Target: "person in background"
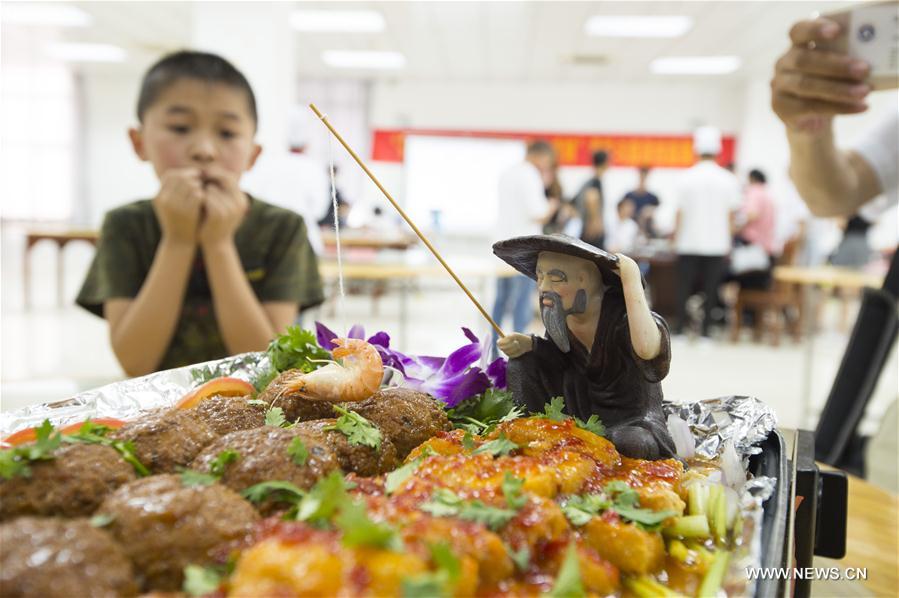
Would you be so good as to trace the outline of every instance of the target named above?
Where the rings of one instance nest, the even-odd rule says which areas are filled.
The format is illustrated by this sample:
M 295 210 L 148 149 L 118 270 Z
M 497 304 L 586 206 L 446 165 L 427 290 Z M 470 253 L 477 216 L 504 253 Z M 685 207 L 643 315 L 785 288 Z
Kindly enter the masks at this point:
M 649 238 L 655 237 L 652 224 L 652 217 L 655 210 L 660 204 L 659 198 L 648 190 L 646 184 L 650 171 L 650 166 L 641 166 L 638 172 L 639 179 L 637 188 L 627 193 L 624 197 L 631 200 L 634 206 L 633 218 L 637 223 L 641 231 Z
M 851 268 L 860 269 L 867 265 L 871 260 L 872 252 L 868 239 L 868 232 L 873 224 L 860 215 L 856 213 L 842 223 L 843 235 L 838 245 L 828 260 L 832 265 Z
M 342 193 L 335 183 L 334 198 L 329 202 L 327 212 L 317 223 L 319 227 L 324 228 L 331 231 L 335 231 L 334 212 L 334 200 L 336 198 L 338 223 L 339 227 L 343 230 L 347 225 L 347 220 L 351 207 L 350 203 L 344 198 Z M 333 167 L 333 173 L 336 181 L 338 173 L 338 168 L 335 164 Z M 326 173 L 330 178 L 330 172 Z
M 757 169 L 752 169 L 748 176 L 749 181 L 745 191 L 743 203 L 737 216 L 737 220 L 740 224 L 734 240 L 736 246 L 757 245 L 764 251 L 768 258 L 768 268 L 736 274 L 734 278 L 742 288 L 753 289 L 764 289 L 770 286 L 774 258 L 776 250 L 775 243 L 775 204 L 768 190 L 764 173 Z
M 866 81 L 871 67 L 864 61 L 820 47 L 836 39 L 840 33 L 840 24 L 825 18 L 797 22 L 790 30 L 792 46 L 777 62 L 772 82 L 772 108 L 784 124 L 790 149 L 790 175 L 799 193 L 813 214 L 824 217 L 851 216 L 864 209 L 866 219 L 871 221 L 885 208 L 899 201 L 899 113 L 895 108 L 852 149 L 838 150 L 834 141 L 833 120 L 836 115 L 861 113 L 868 109 L 865 99 L 872 89 Z M 872 202 L 880 193 L 885 195 L 881 202 Z
M 873 89 L 866 81 L 871 69 L 865 61 L 825 49 L 826 45 L 840 35 L 840 24 L 825 18 L 796 22 L 790 30 L 791 48 L 777 61 L 771 85 L 773 110 L 785 125 L 790 151 L 790 173 L 797 190 L 813 214 L 820 216 L 849 216 L 862 212 L 866 221 L 872 221 L 890 206 L 899 202 L 899 112 L 895 107 L 851 149 L 837 149 L 833 132 L 833 118 L 839 115 L 861 113 L 868 109 L 865 99 Z M 895 492 L 899 486 L 895 461 L 897 450 L 897 402 L 894 401 L 883 418 L 880 429 L 868 444 L 867 475 Z
M 604 199 L 602 185 L 602 178 L 609 165 L 609 155 L 606 151 L 600 150 L 593 154 L 594 175 L 583 185 L 576 197 L 575 201 L 582 223 L 581 239 L 586 242 L 600 249 L 604 248 L 605 240 L 604 211 Z
M 543 191 L 546 196 L 546 201 L 552 206 L 556 206 L 556 211 L 551 214 L 548 221 L 543 226 L 543 233 L 548 235 L 554 233 L 560 233 L 565 227 L 567 214 L 563 208 L 566 202 L 562 196 L 562 183 L 559 182 L 559 165 L 557 161 L 553 165 L 549 183 Z
M 307 233 L 311 244 L 316 253 L 321 255 L 324 247 L 319 229 L 315 225 L 331 210 L 330 182 L 326 165 L 308 154 L 309 124 L 304 112 L 291 111 L 288 125 L 288 151 L 263 155 L 245 178 L 243 187 L 255 196 L 264 197 L 272 204 L 298 212 L 308 225 Z
M 616 253 L 631 254 L 636 247 L 640 231 L 637 223 L 633 218 L 635 211 L 635 202 L 630 198 L 626 196 L 617 204 L 617 221 L 614 227 L 609 234 L 607 243 L 609 252 Z
M 700 127 L 694 134 L 694 150 L 700 160 L 683 174 L 678 191 L 678 208 L 674 233 L 675 249 L 678 255 L 678 277 L 676 334 L 683 333 L 686 323 L 686 306 L 688 298 L 701 280 L 704 297 L 701 335 L 708 338 L 711 324 L 710 311 L 718 302 L 718 288 L 725 272 L 725 259 L 730 251 L 733 216 L 740 204 L 739 183 L 734 175 L 716 163 L 715 159 L 721 150 L 721 134 L 714 127 Z
M 256 99 L 244 75 L 222 57 L 208 53 L 181 51 L 166 56 L 151 67 L 142 80 L 137 106 L 138 127 L 128 130 L 136 156 L 151 163 L 161 184 L 156 197 L 127 204 L 105 214 L 97 250 L 76 303 L 108 321 L 112 348 L 126 374 L 133 376 L 267 348 L 271 339 L 295 321 L 298 311 L 322 303 L 323 289 L 314 252 L 310 246 L 305 223 L 300 215 L 252 197 L 240 189 L 241 176 L 252 167 L 262 149 L 254 140 L 257 124 Z
M 544 140 L 535 140 L 528 145 L 525 159 L 502 173 L 498 187 L 498 212 L 496 241 L 519 236 L 542 234 L 543 228 L 559 209 L 560 199 L 552 197 L 547 198 L 545 191 L 552 181 L 556 155 L 551 145 Z M 497 281 L 496 296 L 491 316 L 501 326 L 505 316 L 511 314 L 513 321 L 513 330 L 525 331 L 534 317 L 534 302 L 532 298 L 536 292 L 536 285 L 531 278 L 518 274 L 511 277 L 500 277 Z M 494 330 L 494 346 L 498 337 Z

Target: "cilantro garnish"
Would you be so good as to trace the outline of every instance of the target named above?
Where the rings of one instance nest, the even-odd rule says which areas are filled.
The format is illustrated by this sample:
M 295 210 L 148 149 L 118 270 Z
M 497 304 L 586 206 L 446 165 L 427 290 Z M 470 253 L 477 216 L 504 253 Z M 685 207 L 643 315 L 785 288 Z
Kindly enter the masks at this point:
M 581 576 L 577 552 L 575 544 L 572 542 L 567 549 L 565 558 L 552 588 L 548 595 L 550 598 L 580 598 L 586 596 Z
M 36 441 L 32 443 L 0 451 L 0 477 L 7 479 L 17 476 L 29 477 L 32 473 L 28 463 L 33 461 L 53 459 L 55 450 L 61 445 L 61 434 L 57 432 L 49 420 L 45 420 L 36 430 Z
M 531 555 L 529 547 L 525 544 L 522 548 L 516 551 L 509 546 L 504 544 L 504 545 L 509 556 L 519 571 L 526 571 L 530 562 Z
M 307 521 L 316 524 L 322 524 L 328 521 L 341 505 L 348 500 L 347 490 L 348 486 L 340 473 L 335 471 L 324 478 L 320 479 L 310 491 L 304 495 L 297 505 L 288 512 L 288 517 L 296 520 Z
M 471 451 L 476 447 L 475 442 L 472 434 L 470 431 L 466 430 L 463 436 L 461 443 L 465 450 Z
M 119 453 L 122 459 L 131 465 L 139 476 L 150 476 L 150 471 L 139 459 L 136 454 L 136 450 L 132 441 L 107 438 L 108 433 L 112 430 L 107 426 L 94 423 L 89 419 L 82 424 L 77 433 L 63 436 L 62 441 L 69 443 L 75 443 L 98 444 L 111 447 Z
M 181 484 L 186 487 L 191 487 L 208 486 L 218 481 L 217 477 L 211 474 L 196 471 L 188 469 L 183 469 L 180 474 Z
M 488 434 L 498 423 L 522 416 L 524 412 L 514 402 L 511 392 L 506 390 L 489 389 L 483 393 L 462 402 L 454 408 L 447 411 L 447 415 L 457 428 L 462 428 L 473 434 Z
M 238 452 L 232 449 L 226 449 L 218 453 L 218 454 L 210 465 L 210 473 L 218 479 L 219 479 L 223 476 L 227 465 L 237 460 L 240 456 Z
M 246 401 L 248 405 L 259 406 L 265 406 L 267 405 L 266 401 L 259 399 L 250 399 Z
M 385 523 L 376 522 L 370 519 L 367 513 L 365 505 L 360 501 L 346 500 L 334 520 L 335 524 L 343 533 L 342 537 L 344 545 L 351 547 L 364 546 L 389 549 L 395 551 L 401 551 L 404 547 L 396 529 Z
M 184 570 L 184 579 L 182 587 L 183 591 L 192 596 L 204 596 L 217 591 L 222 581 L 222 574 L 214 568 L 195 565 L 188 565 Z
M 365 445 L 379 451 L 382 437 L 381 431 L 367 419 L 355 412 L 343 408 L 338 405 L 334 405 L 333 408 L 337 413 L 341 414 L 334 425 L 327 426 L 322 429 L 327 430 L 335 430 L 339 431 L 345 435 L 349 443 L 353 445 Z
M 585 495 L 575 495 L 569 498 L 562 507 L 563 512 L 572 525 L 577 526 L 582 526 L 589 522 L 592 517 L 613 506 L 611 502 L 604 494 L 587 494 Z
M 580 428 L 600 436 L 605 435 L 605 428 L 598 416 L 593 414 L 585 421 L 577 417 L 571 418 L 564 412 L 565 402 L 563 397 L 559 396 L 552 398 L 549 402 L 545 404 L 543 412 L 536 415 L 552 421 L 563 421 L 567 419 L 573 419 L 576 425 Z
M 180 474 L 182 485 L 186 487 L 203 486 L 208 486 L 220 480 L 224 474 L 226 466 L 239 458 L 239 453 L 232 449 L 224 449 L 210 462 L 209 473 L 202 472 L 188 469 L 183 469 Z
M 515 478 L 510 472 L 506 472 L 501 486 L 503 494 L 509 507 L 517 510 L 521 508 L 527 503 L 528 498 L 522 491 L 524 483 L 524 479 Z
M 279 480 L 273 480 L 256 484 L 245 489 L 240 494 L 250 502 L 257 503 L 261 502 L 271 495 L 275 495 L 280 500 L 291 502 L 296 502 L 302 499 L 306 493 L 302 490 L 290 482 Z
M 599 418 L 596 414 L 592 414 L 586 422 L 578 418 L 574 418 L 576 425 L 582 429 L 593 433 L 599 436 L 604 436 L 605 432 L 605 427 Z
M 92 527 L 99 528 L 105 527 L 111 523 L 115 520 L 115 516 L 111 514 L 99 513 L 90 518 L 89 522 Z
M 430 500 L 420 506 L 420 509 L 434 516 L 441 517 L 454 517 L 483 524 L 493 531 L 501 529 L 517 514 L 517 510 L 513 509 L 489 506 L 478 500 L 466 501 L 450 490 L 444 488 L 440 488 L 435 491 Z
M 395 470 L 387 474 L 385 478 L 385 490 L 387 494 L 391 494 L 397 490 L 407 479 L 409 479 L 422 463 L 425 458 L 419 457 L 407 463 Z
M 437 544 L 432 544 L 428 546 L 433 563 L 437 566 L 436 570 L 403 580 L 401 590 L 404 598 L 432 598 L 436 596 L 452 596 L 451 587 L 456 583 L 461 572 L 461 564 L 447 543 L 442 542 Z
M 430 572 L 411 577 L 405 578 L 401 581 L 401 596 L 404 598 L 443 598 L 449 596 L 444 579 L 438 573 Z
M 276 427 L 288 427 L 288 423 L 283 413 L 283 409 L 280 407 L 272 407 L 266 411 L 264 421 L 265 425 Z
M 298 326 L 292 326 L 287 328 L 286 332 L 276 337 L 269 345 L 267 352 L 270 361 L 274 369 L 281 372 L 291 369 L 301 369 L 305 374 L 315 370 L 322 366 L 320 362 L 331 358 L 329 351 L 319 346 L 314 332 L 303 329 Z
M 544 405 L 544 413 L 540 415 L 545 418 L 554 421 L 563 421 L 569 417 L 563 412 L 565 407 L 564 397 L 558 396 L 550 399 L 550 401 Z
M 301 466 L 306 464 L 309 454 L 307 447 L 300 437 L 295 437 L 290 443 L 287 449 L 287 453 L 291 458 L 294 464 Z
M 604 494 L 595 494 L 577 495 L 570 497 L 562 507 L 564 513 L 573 526 L 583 526 L 594 516 L 604 511 L 611 509 L 624 519 L 632 522 L 649 531 L 657 529 L 663 521 L 678 514 L 670 510 L 656 511 L 639 507 L 639 496 L 636 491 L 621 480 L 614 480 L 604 485 Z
M 497 457 L 507 455 L 512 451 L 520 448 L 519 445 L 508 439 L 505 435 L 501 433 L 498 438 L 483 444 L 475 450 L 474 450 L 472 454 L 482 454 L 487 453 Z

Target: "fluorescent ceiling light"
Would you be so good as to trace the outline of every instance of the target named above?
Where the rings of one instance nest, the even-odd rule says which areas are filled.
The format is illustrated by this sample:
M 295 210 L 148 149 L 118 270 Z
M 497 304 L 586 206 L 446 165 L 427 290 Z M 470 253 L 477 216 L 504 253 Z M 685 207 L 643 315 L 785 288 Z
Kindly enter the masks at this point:
M 652 73 L 659 74 L 710 75 L 728 74 L 737 70 L 741 64 L 741 59 L 736 56 L 674 56 L 658 58 L 650 62 L 650 69 Z
M 384 17 L 381 13 L 373 10 L 327 10 L 304 9 L 292 11 L 289 18 L 290 26 L 296 30 L 306 32 L 348 32 L 353 33 L 380 32 L 384 30 L 386 26 Z
M 690 30 L 694 20 L 688 16 L 650 16 L 628 15 L 596 15 L 589 18 L 585 24 L 585 31 L 588 35 L 606 37 L 633 38 L 670 38 L 682 36 Z
M 50 57 L 71 62 L 123 62 L 127 55 L 124 49 L 110 44 L 84 43 L 55 43 L 46 47 L 46 52 Z
M 361 51 L 339 50 L 327 50 L 322 53 L 322 59 L 327 65 L 338 68 L 383 69 L 399 69 L 405 66 L 406 62 L 405 56 L 399 52 L 389 51 Z
M 13 3 L 4 3 L 0 17 L 4 23 L 12 24 L 27 25 L 70 27 L 83 27 L 89 25 L 94 21 L 90 14 L 70 4 L 62 4 L 31 2 L 17 2 Z

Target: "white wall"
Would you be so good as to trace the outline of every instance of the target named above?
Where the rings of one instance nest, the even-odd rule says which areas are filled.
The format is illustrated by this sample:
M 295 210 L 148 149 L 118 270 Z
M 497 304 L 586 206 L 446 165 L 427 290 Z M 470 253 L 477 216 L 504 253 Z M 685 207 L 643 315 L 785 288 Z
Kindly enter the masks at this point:
M 594 83 L 478 83 L 388 82 L 376 84 L 372 89 L 371 123 L 374 128 L 403 128 L 540 132 L 605 133 L 654 133 L 689 134 L 698 124 L 712 124 L 727 134 L 739 133 L 744 96 L 742 89 L 707 80 L 661 80 L 653 83 L 606 81 Z M 635 168 L 611 168 L 604 177 L 607 222 L 615 221 L 615 203 L 638 182 Z M 658 217 L 662 229 L 672 224 L 674 208 L 671 197 L 680 169 L 656 169 L 647 184 L 661 198 L 663 205 Z M 589 167 L 562 167 L 559 176 L 566 195 L 573 195 L 592 173 Z M 385 178 L 382 182 L 403 201 L 405 194 L 402 165 L 376 163 Z M 370 185 L 364 196 L 365 201 L 372 203 L 379 201 L 377 189 Z
M 129 71 L 121 69 L 101 70 L 85 73 L 83 79 L 85 148 L 86 183 L 85 200 L 90 225 L 99 227 L 105 212 L 119 205 L 138 199 L 153 197 L 158 187 L 155 175 L 150 165 L 139 160 L 132 150 L 127 134 L 128 127 L 137 125 L 135 109 L 142 70 Z

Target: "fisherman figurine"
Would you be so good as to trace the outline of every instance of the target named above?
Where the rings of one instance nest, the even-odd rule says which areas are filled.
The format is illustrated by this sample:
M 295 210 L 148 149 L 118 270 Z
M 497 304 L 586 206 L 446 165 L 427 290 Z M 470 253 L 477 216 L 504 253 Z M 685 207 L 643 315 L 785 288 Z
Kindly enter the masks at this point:
M 670 339 L 667 323 L 647 307 L 642 277 L 636 262 L 622 254 L 612 255 L 574 238 L 556 234 L 516 237 L 493 244 L 494 253 L 517 270 L 537 281 L 541 314 L 548 338 L 514 332 L 498 340 L 498 347 L 510 358 L 507 373 L 508 386 L 516 402 L 532 412 L 542 411 L 549 398 L 563 396 L 567 414 L 584 419 L 595 413 L 605 424 L 607 437 L 623 455 L 634 458 L 655 459 L 674 457 L 675 449 L 663 414 L 661 380 L 668 374 L 670 363 Z

